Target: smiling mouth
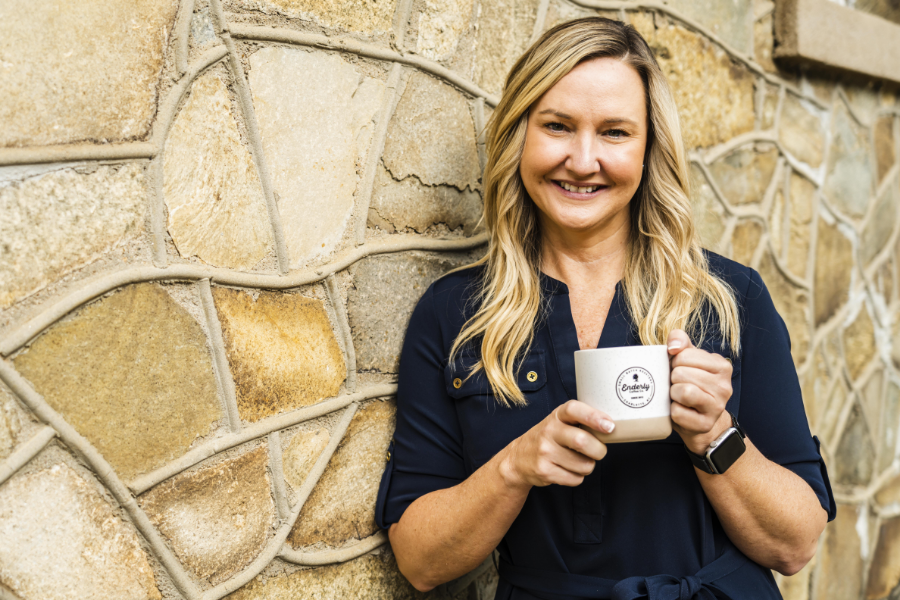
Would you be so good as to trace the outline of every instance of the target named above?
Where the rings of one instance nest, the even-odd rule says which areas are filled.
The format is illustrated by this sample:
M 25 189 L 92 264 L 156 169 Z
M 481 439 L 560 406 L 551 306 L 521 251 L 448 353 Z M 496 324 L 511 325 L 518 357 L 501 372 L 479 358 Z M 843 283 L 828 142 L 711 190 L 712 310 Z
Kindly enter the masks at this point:
M 577 193 L 592 193 L 607 186 L 601 185 L 600 184 L 588 186 L 578 186 L 572 185 L 568 183 L 560 181 L 554 181 L 554 183 L 563 189 L 570 192 Z

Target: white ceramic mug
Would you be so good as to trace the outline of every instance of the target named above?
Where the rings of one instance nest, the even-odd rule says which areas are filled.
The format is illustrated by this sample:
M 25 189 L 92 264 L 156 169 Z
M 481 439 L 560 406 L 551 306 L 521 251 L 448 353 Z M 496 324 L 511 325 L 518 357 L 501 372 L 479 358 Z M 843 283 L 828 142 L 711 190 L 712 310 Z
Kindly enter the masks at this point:
M 628 442 L 664 439 L 672 433 L 670 413 L 670 365 L 667 347 L 663 345 L 618 347 L 575 351 L 575 362 L 577 399 L 608 414 L 617 425 L 610 435 L 591 430 L 603 443 Z

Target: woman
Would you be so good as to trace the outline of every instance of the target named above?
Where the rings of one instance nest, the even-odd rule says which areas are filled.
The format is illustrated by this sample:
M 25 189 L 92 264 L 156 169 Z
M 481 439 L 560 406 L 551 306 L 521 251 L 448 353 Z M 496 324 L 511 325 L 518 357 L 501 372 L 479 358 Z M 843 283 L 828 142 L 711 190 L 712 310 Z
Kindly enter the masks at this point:
M 757 272 L 700 249 L 691 219 L 687 167 L 676 110 L 668 85 L 645 41 L 632 27 L 597 17 L 565 23 L 545 33 L 512 68 L 503 97 L 489 122 L 484 214 L 491 241 L 486 258 L 443 278 L 427 289 L 411 319 L 400 363 L 397 427 L 375 512 L 381 526 L 387 528 L 400 570 L 421 591 L 473 570 L 497 547 L 501 558 L 497 598 L 570 600 L 578 598 L 781 598 L 769 568 L 793 575 L 811 558 L 834 505 L 817 441 L 810 436 L 785 328 Z M 637 344 L 667 344 L 671 358 L 672 437 L 655 442 L 604 445 L 586 429 L 609 432 L 615 427 L 607 415 L 574 400 L 574 350 Z M 699 458 L 724 431 L 742 426 L 746 449 L 716 474 Z

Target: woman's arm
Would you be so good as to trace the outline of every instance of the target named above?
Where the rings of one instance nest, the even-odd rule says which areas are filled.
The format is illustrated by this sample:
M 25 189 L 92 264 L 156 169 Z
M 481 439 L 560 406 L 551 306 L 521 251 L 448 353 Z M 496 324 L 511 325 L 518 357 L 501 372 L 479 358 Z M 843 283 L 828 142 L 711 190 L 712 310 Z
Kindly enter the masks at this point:
M 593 435 L 577 426 L 583 425 L 599 431 L 611 432 L 614 426 L 607 415 L 582 403 L 570 401 L 555 410 L 540 423 L 511 443 L 459 485 L 424 495 L 412 503 L 389 531 L 390 541 L 402 574 L 420 591 L 426 591 L 473 570 L 493 551 L 518 515 L 532 487 L 554 484 L 577 486 L 592 472 L 597 461 L 606 456 L 606 446 Z
M 747 450 L 723 475 L 710 475 L 695 468 L 699 481 L 730 539 L 745 554 L 758 563 L 786 575 L 792 575 L 801 569 L 814 555 L 818 539 L 827 521 L 827 515 L 809 484 L 791 471 L 765 458 L 748 437 L 745 441 Z M 710 443 L 731 426 L 731 417 L 724 409 L 731 394 L 731 364 L 723 357 L 694 348 L 684 331 L 676 330 L 669 337 L 668 343 L 672 356 L 672 418 L 675 428 L 688 448 L 699 455 L 705 453 Z

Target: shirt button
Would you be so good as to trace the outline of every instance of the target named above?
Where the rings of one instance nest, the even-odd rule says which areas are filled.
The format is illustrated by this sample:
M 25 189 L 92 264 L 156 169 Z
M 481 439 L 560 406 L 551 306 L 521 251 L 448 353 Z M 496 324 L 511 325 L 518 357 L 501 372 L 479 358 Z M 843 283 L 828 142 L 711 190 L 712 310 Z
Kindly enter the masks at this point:
M 453 384 L 454 388 L 458 389 L 460 388 L 462 384 L 462 380 L 460 378 L 456 378 L 453 380 Z
M 537 381 L 538 377 L 537 373 L 533 371 L 531 371 L 527 373 L 526 377 L 528 381 L 533 383 L 533 382 Z
M 389 450 L 386 454 L 386 459 L 388 463 L 391 459 L 391 453 Z

